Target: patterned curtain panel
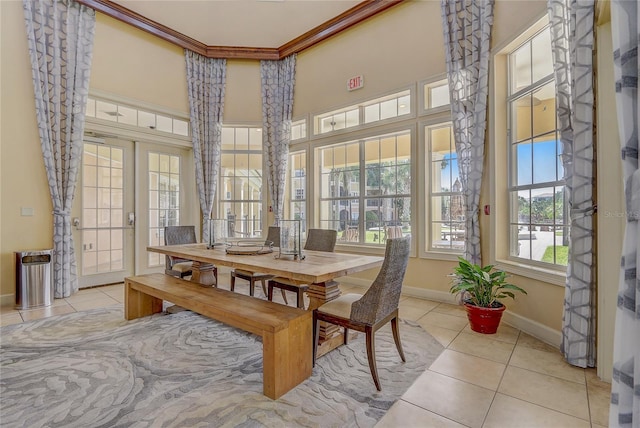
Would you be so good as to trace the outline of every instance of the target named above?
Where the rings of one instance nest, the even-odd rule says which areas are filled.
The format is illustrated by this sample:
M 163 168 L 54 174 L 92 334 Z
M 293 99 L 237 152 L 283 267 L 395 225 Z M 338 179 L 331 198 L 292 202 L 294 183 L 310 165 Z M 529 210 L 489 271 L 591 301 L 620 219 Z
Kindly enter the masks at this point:
M 488 92 L 489 54 L 494 0 L 442 0 L 441 5 L 444 34 L 448 80 L 451 97 L 451 106 L 454 135 L 459 168 L 459 174 L 466 205 L 465 246 L 465 258 L 474 263 L 481 263 L 480 231 L 478 210 L 483 171 Z
M 196 181 L 202 215 L 202 228 L 203 242 L 209 242 L 210 223 L 221 160 L 221 150 L 222 128 L 226 73 L 226 60 L 207 58 L 192 51 L 185 50 L 190 118 L 196 177 Z
M 611 6 L 614 58 L 614 64 L 618 125 L 621 143 L 626 201 L 627 219 L 621 269 L 614 338 L 612 389 L 609 427 L 640 427 L 640 277 L 638 269 L 640 262 L 640 171 L 638 167 L 638 129 L 640 106 L 638 100 L 638 77 L 640 69 L 638 54 L 638 43 L 640 39 L 640 9 L 637 1 L 613 0 Z
M 289 147 L 291 136 L 291 121 L 293 106 L 295 75 L 296 55 L 292 55 L 278 61 L 261 60 L 261 72 L 263 109 L 263 144 L 267 150 L 267 176 L 269 192 L 276 225 L 283 218 L 284 206 L 284 197 Z
M 53 205 L 53 257 L 52 262 L 54 293 L 56 298 L 68 297 L 78 290 L 77 273 L 71 223 L 71 211 L 83 148 L 82 144 L 95 28 L 95 11 L 70 0 L 24 0 L 23 3 L 34 86 L 36 113 L 45 166 Z
M 593 70 L 594 26 L 595 11 L 594 0 L 585 0 L 578 2 L 570 0 L 548 0 L 548 11 L 551 27 L 552 46 L 556 84 L 556 98 L 565 182 L 565 196 L 570 214 L 570 240 L 565 293 L 561 352 L 569 363 L 583 368 L 595 366 L 595 353 L 596 303 L 594 266 L 595 262 L 593 220 L 594 209 L 593 190 L 595 182 L 594 166 L 594 117 Z

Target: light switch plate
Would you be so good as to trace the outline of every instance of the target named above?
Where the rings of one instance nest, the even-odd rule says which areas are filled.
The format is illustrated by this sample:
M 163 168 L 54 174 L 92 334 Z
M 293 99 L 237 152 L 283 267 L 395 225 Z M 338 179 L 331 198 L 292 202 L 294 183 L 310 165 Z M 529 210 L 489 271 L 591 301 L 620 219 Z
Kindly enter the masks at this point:
M 21 216 L 33 216 L 34 214 L 34 209 L 30 207 L 21 207 Z

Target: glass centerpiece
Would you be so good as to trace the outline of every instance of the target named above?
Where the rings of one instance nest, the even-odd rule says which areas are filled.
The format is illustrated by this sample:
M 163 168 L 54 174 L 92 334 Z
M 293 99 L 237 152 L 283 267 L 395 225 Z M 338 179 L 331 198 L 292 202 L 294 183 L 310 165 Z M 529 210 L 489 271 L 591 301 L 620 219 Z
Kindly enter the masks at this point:
M 301 243 L 301 220 L 279 220 L 280 232 L 280 242 L 278 258 L 281 258 L 285 256 L 293 256 L 294 260 L 299 258 L 303 259 Z
M 217 246 L 221 246 L 225 247 L 229 245 L 229 239 L 232 235 L 233 220 L 225 219 L 211 219 L 209 222 L 209 241 L 207 244 L 207 249 L 212 249 Z

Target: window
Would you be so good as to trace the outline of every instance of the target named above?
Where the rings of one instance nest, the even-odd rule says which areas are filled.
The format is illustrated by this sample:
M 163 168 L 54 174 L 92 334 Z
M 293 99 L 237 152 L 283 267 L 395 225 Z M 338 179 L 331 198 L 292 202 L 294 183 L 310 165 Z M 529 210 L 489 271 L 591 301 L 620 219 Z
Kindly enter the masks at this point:
M 405 116 L 411 114 L 411 91 L 407 89 L 387 96 L 378 98 L 356 105 L 349 106 L 341 109 L 314 116 L 315 132 L 316 135 L 360 126 L 375 123 L 381 121 Z
M 154 112 L 150 112 L 112 102 L 91 97 L 87 98 L 86 112 L 86 116 L 111 122 L 149 129 L 181 136 L 189 136 L 189 121 Z
M 512 258 L 544 266 L 566 266 L 568 251 L 568 217 L 565 194 L 564 172 L 560 157 L 561 147 L 556 119 L 555 86 L 549 28 L 546 27 L 508 54 L 509 85 L 507 98 L 508 124 L 508 153 L 509 241 L 509 253 Z
M 164 227 L 179 225 L 180 221 L 180 156 L 159 153 L 149 152 L 148 156 L 149 192 L 149 246 L 164 245 Z M 165 257 L 160 254 L 147 252 L 148 267 L 160 266 L 164 264 Z
M 238 127 L 223 127 L 222 134 L 222 144 L 221 165 L 218 196 L 219 206 L 218 218 L 232 221 L 233 235 L 237 238 L 255 237 L 261 235 L 262 223 L 262 169 L 263 163 L 262 152 L 262 134 L 260 128 Z
M 425 127 L 425 133 L 428 157 L 428 187 L 427 210 L 429 214 L 428 221 L 430 225 L 427 229 L 427 251 L 449 251 L 459 253 L 464 250 L 465 221 L 465 205 L 458 170 L 458 164 L 452 125 L 446 124 Z
M 410 233 L 411 221 L 411 131 L 403 131 L 325 146 L 317 149 L 319 194 L 319 227 L 339 230 L 340 241 L 378 245 L 384 245 L 387 237 Z
M 291 129 L 291 140 L 299 140 L 303 139 L 307 137 L 306 123 L 306 119 L 296 121 L 292 122 Z
M 286 216 L 287 219 L 301 220 L 302 229 L 306 231 L 306 221 L 308 217 L 306 213 L 306 152 L 302 151 L 289 154 L 289 172 L 288 176 L 290 193 L 289 194 L 289 212 Z
M 448 83 L 446 79 L 430 83 L 424 84 L 424 105 L 426 110 L 440 107 L 450 105 L 450 93 Z

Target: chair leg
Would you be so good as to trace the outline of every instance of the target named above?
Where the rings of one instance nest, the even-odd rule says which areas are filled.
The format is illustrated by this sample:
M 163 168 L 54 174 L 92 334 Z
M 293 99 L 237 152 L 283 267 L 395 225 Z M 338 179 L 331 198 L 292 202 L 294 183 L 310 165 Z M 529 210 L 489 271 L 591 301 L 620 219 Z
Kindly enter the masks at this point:
M 286 293 L 284 289 L 281 289 L 281 293 L 286 305 L 288 305 L 288 301 L 286 295 Z
M 264 295 L 267 296 L 267 291 L 265 281 L 264 279 L 261 279 L 261 283 Z
M 349 329 L 346 327 L 344 327 L 344 344 L 347 345 L 348 343 Z
M 301 309 L 304 309 L 304 291 L 300 289 L 299 289 L 296 294 L 297 294 L 297 307 Z
M 377 371 L 375 356 L 375 338 L 373 329 L 370 327 L 366 327 L 366 343 L 368 360 L 371 373 L 376 387 L 378 391 L 381 391 L 380 383 Z
M 270 301 L 274 300 L 273 299 L 273 286 L 270 280 L 268 284 L 268 288 L 267 299 Z
M 251 278 L 250 280 L 249 278 L 250 292 L 250 296 L 253 297 L 255 292 L 255 282 L 253 278 Z
M 313 312 L 313 356 L 312 354 L 313 367 L 315 367 L 317 351 L 317 349 L 319 338 L 319 324 L 317 316 L 317 312 L 315 309 Z
M 230 291 L 234 291 L 235 289 L 235 279 L 236 279 L 234 274 L 232 273 L 231 272 L 230 285 Z
M 399 331 L 398 319 L 396 315 L 391 321 L 392 330 L 395 343 L 400 356 L 402 361 L 406 362 L 401 342 Z

